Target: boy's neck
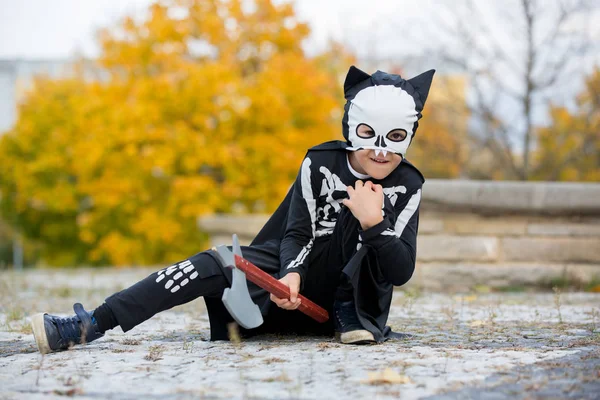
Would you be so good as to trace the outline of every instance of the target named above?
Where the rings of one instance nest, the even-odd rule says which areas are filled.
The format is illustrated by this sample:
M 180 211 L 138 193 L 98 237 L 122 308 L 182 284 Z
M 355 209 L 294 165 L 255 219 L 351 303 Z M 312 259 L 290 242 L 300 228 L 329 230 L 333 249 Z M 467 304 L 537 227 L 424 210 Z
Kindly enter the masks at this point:
M 370 175 L 368 175 L 356 160 L 354 152 L 350 151 L 351 152 L 347 152 L 347 156 L 348 166 L 350 170 L 353 175 L 360 179 L 365 179 L 370 178 Z

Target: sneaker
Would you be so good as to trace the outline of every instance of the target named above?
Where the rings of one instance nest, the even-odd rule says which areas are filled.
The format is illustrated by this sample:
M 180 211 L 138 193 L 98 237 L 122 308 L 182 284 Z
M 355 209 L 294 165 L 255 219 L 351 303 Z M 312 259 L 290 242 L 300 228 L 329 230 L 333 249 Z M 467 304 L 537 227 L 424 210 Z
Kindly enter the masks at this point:
M 73 308 L 76 315 L 71 317 L 64 318 L 42 313 L 34 315 L 31 323 L 33 332 L 39 351 L 43 354 L 67 349 L 76 344 L 81 344 L 88 343 L 103 336 L 98 330 L 97 324 L 91 313 L 87 312 L 80 303 L 75 303 Z
M 345 344 L 363 344 L 374 343 L 376 342 L 373 335 L 370 331 L 364 329 L 360 323 L 357 315 L 355 306 L 353 301 L 340 302 L 336 301 L 334 305 L 336 335 L 341 342 Z

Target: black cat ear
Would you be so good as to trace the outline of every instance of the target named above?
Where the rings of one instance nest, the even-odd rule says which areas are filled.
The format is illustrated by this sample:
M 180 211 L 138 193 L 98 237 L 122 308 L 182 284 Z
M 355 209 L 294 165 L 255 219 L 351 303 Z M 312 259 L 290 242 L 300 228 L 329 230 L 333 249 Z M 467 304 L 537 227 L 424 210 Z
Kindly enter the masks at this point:
M 350 89 L 357 84 L 372 77 L 370 75 L 362 71 L 354 66 L 351 66 L 349 70 L 345 79 L 344 86 L 344 93 L 347 93 L 349 89 Z
M 424 106 L 426 100 L 429 92 L 435 70 L 433 69 L 421 74 L 408 80 L 410 84 L 418 93 L 423 106 Z

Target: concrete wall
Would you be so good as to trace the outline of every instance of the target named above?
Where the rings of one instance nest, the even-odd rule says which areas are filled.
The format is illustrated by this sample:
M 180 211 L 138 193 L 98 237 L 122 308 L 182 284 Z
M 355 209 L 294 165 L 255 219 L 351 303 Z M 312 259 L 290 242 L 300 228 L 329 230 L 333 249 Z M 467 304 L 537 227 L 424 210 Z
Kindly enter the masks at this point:
M 418 241 L 418 260 L 417 271 L 410 284 L 433 290 L 442 288 L 465 289 L 478 285 L 497 287 L 549 284 L 553 281 L 568 280 L 584 284 L 600 279 L 600 184 L 562 183 L 538 182 L 534 183 L 437 180 L 429 180 L 424 187 Z M 224 216 L 202 217 L 199 221 L 200 229 L 210 232 L 213 243 L 230 243 L 232 233 L 237 233 L 243 242 L 248 243 L 265 222 L 269 216 Z

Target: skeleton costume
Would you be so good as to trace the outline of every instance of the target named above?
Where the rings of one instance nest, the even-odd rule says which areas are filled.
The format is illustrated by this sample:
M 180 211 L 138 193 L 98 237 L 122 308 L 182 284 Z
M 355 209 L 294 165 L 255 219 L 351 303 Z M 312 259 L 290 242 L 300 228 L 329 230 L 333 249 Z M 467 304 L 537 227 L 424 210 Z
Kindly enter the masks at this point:
M 377 341 L 382 341 L 394 335 L 386 325 L 394 286 L 403 285 L 411 278 L 415 265 L 421 189 L 424 180 L 420 172 L 404 158 L 415 133 L 428 94 L 434 71 L 429 71 L 409 80 L 379 71 L 370 75 L 351 66 L 344 84 L 346 103 L 342 124 L 345 141 L 331 141 L 309 149 L 302 163 L 296 180 L 282 203 L 250 245 L 241 249 L 245 258 L 278 279 L 293 271 L 301 275 L 301 293 L 327 310 L 331 315 L 336 292 L 342 278 L 350 285 L 359 319 L 363 327 L 372 333 Z M 223 290 L 231 283 L 231 270 L 222 267 L 214 253 L 209 250 L 153 274 L 137 284 L 106 299 L 106 304 L 113 313 L 117 323 L 126 331 L 161 311 L 201 296 L 205 298 L 209 314 L 212 340 L 227 339 L 227 323 L 233 320 L 220 300 Z M 265 322 L 260 328 L 241 332 L 247 335 L 267 332 L 325 334 L 333 334 L 333 323 L 319 324 L 300 312 L 281 309 L 271 302 L 266 291 L 248 282 L 252 298 L 261 309 Z M 341 202 L 347 197 L 346 186 L 352 186 L 360 179 L 382 185 L 384 194 L 383 221 L 367 230 L 362 230 L 358 221 Z M 348 153 L 360 149 L 374 149 L 378 152 L 393 152 L 404 156 L 400 165 L 381 181 L 359 173 L 349 164 Z M 375 134 L 372 138 L 359 137 L 358 126 L 367 124 Z M 399 128 L 407 134 L 402 141 L 392 141 L 387 134 Z

